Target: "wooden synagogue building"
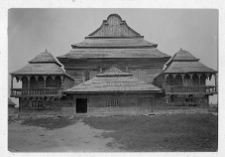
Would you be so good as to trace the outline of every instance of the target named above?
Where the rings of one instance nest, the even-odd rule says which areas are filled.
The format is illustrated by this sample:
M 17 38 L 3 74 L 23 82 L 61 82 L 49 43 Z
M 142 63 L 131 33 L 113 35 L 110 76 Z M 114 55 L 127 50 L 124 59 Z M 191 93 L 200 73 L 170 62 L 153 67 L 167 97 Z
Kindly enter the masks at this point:
M 158 50 L 156 44 L 146 41 L 144 37 L 129 27 L 127 23 L 118 14 L 112 14 L 104 21 L 99 28 L 85 38 L 82 42 L 73 44 L 69 53 L 55 58 L 47 50 L 30 61 L 26 66 L 19 70 L 11 73 L 12 82 L 11 83 L 11 97 L 19 98 L 19 105 L 21 110 L 42 109 L 40 110 L 64 111 L 68 114 L 85 113 L 96 113 L 101 114 L 116 113 L 147 113 L 152 111 L 152 107 L 156 105 L 167 104 L 177 104 L 183 105 L 188 104 L 207 105 L 209 95 L 217 94 L 217 85 L 215 80 L 215 86 L 206 86 L 206 79 L 210 79 L 213 75 L 216 77 L 217 72 L 214 70 L 205 66 L 189 52 L 181 49 L 172 57 Z M 17 89 L 13 87 L 13 80 L 15 77 L 17 81 L 22 81 L 22 88 Z

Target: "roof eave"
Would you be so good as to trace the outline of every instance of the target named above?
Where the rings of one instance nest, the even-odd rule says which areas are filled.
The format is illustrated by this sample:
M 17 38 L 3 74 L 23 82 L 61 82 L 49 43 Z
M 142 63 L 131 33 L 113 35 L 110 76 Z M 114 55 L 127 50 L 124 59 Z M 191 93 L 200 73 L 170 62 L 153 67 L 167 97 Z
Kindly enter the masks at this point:
M 162 90 L 147 90 L 149 91 L 145 90 L 130 90 L 125 91 L 63 91 L 63 93 L 68 94 L 95 94 L 106 93 L 111 94 L 109 93 L 113 94 L 118 93 L 118 94 L 122 93 L 120 94 L 125 93 L 153 93 L 151 94 L 156 93 L 162 93 Z

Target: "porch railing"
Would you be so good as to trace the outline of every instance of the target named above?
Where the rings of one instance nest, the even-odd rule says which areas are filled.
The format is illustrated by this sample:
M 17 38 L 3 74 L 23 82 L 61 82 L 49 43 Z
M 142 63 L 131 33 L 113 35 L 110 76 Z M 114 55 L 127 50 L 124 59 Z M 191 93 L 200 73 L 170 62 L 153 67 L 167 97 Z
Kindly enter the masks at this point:
M 217 91 L 217 87 L 215 86 L 165 86 L 164 89 L 167 94 L 168 94 L 172 93 L 171 94 L 175 93 L 179 94 L 186 93 L 193 94 L 191 93 L 196 94 L 215 94 L 219 91 Z
M 11 95 L 12 97 L 25 96 L 34 96 L 49 95 L 56 95 L 61 93 L 61 89 L 55 88 L 43 88 L 33 89 L 29 89 L 13 88 L 15 89 L 11 89 Z

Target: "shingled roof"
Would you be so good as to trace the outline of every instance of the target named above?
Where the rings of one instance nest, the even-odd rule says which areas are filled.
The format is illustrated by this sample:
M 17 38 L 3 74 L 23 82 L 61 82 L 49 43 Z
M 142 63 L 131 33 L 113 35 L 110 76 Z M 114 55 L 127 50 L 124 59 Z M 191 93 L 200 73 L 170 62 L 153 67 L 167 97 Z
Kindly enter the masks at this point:
M 216 71 L 206 66 L 200 62 L 199 63 L 199 59 L 195 58 L 191 53 L 185 50 L 181 49 L 165 64 L 165 67 L 163 73 L 183 73 L 200 72 L 208 72 L 212 73 L 216 72 Z
M 72 44 L 72 50 L 68 53 L 64 55 L 57 57 L 61 63 L 64 59 L 97 58 L 168 58 L 171 57 L 157 50 L 157 44 L 146 41 L 143 36 L 142 36 L 127 25 L 126 21 L 122 20 L 122 18 L 117 14 L 112 14 L 108 16 L 107 20 L 103 20 L 102 25 L 95 31 L 86 37 L 84 41 L 80 42 L 81 43 Z
M 31 63 L 33 64 L 28 64 L 24 67 L 12 73 L 13 74 L 19 74 L 17 75 L 22 74 L 26 75 L 29 74 L 48 74 L 46 75 L 55 74 L 64 74 L 64 70 L 56 64 L 54 63 L 51 64 L 47 63 L 41 63 L 35 64 Z
M 154 48 L 145 48 L 133 49 L 129 48 L 123 49 L 96 49 L 98 48 L 92 49 L 84 49 L 78 48 L 80 49 L 73 49 L 68 53 L 64 55 L 57 57 L 59 60 L 64 59 L 68 59 L 66 58 L 73 59 L 79 59 L 98 58 L 167 58 L 171 57 L 159 51 L 158 49 Z
M 79 94 L 80 93 L 106 93 L 125 92 L 131 93 L 138 92 L 161 93 L 161 89 L 151 84 L 148 84 L 143 81 L 141 81 L 134 77 L 130 74 L 125 72 L 123 72 L 119 69 L 117 67 L 113 66 L 101 74 L 99 74 L 95 77 L 92 79 L 88 81 L 75 86 L 63 92 L 70 94 L 75 93 Z
M 46 48 L 45 52 L 43 52 L 38 55 L 33 59 L 28 62 L 30 63 L 54 63 L 61 67 L 61 66 L 51 53 L 48 52 Z
M 36 56 L 35 58 L 28 62 L 30 63 L 28 64 L 22 68 L 18 70 L 11 73 L 13 75 L 65 75 L 70 78 L 74 80 L 71 76 L 66 73 L 65 71 L 53 56 L 52 54 L 46 51 L 45 51 Z

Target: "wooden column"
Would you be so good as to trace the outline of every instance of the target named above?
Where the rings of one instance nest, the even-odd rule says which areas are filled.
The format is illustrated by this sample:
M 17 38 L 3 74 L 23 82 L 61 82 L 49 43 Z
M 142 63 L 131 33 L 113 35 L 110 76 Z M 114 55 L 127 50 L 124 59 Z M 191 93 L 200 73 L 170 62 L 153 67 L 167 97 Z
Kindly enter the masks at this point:
M 76 97 L 74 95 L 73 98 L 74 102 L 73 109 L 74 114 L 76 114 Z
M 193 74 L 189 74 L 190 78 L 190 80 L 189 84 L 193 85 Z
M 185 74 L 181 74 L 182 80 L 182 85 L 184 85 L 184 80 Z
M 165 83 L 164 83 L 166 86 L 167 82 L 167 78 L 170 76 L 168 74 L 164 74 Z
M 11 91 L 13 88 L 13 80 L 14 76 L 12 74 L 11 76 Z
M 31 76 L 27 76 L 28 82 L 28 89 L 30 89 L 30 80 Z
M 43 76 L 44 82 L 44 88 L 46 88 L 46 82 L 47 76 Z
M 218 82 L 217 78 L 218 80 L 217 75 L 215 72 L 214 76 L 216 89 L 216 92 L 218 92 L 218 85 L 217 82 L 218 84 L 217 80 Z
M 207 73 L 206 75 L 206 79 L 209 79 L 210 75 L 210 74 Z M 206 80 L 205 79 L 205 81 L 206 81 Z M 205 83 L 206 85 L 206 82 Z
M 47 76 L 43 76 L 44 82 L 43 88 L 44 88 L 43 94 L 46 94 L 46 90 L 45 87 L 46 89 L 46 84 Z
M 199 79 L 199 85 L 202 83 L 200 82 L 201 80 L 201 74 L 197 74 Z
M 60 76 L 61 80 L 61 88 L 65 87 L 64 86 L 64 76 L 62 76 L 64 75 Z

